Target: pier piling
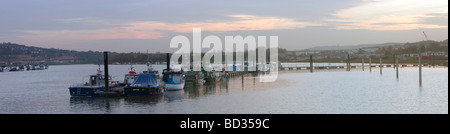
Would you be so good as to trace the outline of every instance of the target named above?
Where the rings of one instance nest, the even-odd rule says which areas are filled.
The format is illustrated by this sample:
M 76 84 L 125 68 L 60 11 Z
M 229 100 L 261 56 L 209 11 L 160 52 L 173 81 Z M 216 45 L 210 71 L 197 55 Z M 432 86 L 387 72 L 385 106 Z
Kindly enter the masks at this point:
M 108 64 L 108 53 L 106 50 L 104 53 L 104 62 L 105 78 L 105 92 L 109 92 L 109 79 Z
M 420 53 L 418 58 L 419 62 L 419 66 L 418 64 L 419 68 L 419 85 L 422 86 L 422 65 L 421 60 L 421 56 Z
M 380 58 L 380 75 L 382 75 L 382 69 L 383 67 L 382 62 L 382 58 Z
M 166 55 L 167 69 L 168 70 L 170 70 L 170 53 L 167 53 Z
M 350 57 L 348 53 L 347 56 L 347 71 L 350 71 L 351 67 L 350 62 Z
M 399 69 L 398 58 L 395 59 L 396 75 L 397 80 L 399 77 Z
M 362 58 L 362 71 L 364 71 L 364 58 Z
M 371 66 L 372 62 L 371 58 L 369 58 L 369 69 L 371 73 L 372 69 L 372 64 Z
M 393 62 L 394 60 L 393 66 L 394 70 L 396 67 L 396 62 L 395 64 L 396 59 L 396 55 L 394 53 L 393 56 Z
M 310 55 L 310 71 L 312 74 L 313 71 L 313 67 L 314 69 L 313 64 L 313 57 L 314 56 Z

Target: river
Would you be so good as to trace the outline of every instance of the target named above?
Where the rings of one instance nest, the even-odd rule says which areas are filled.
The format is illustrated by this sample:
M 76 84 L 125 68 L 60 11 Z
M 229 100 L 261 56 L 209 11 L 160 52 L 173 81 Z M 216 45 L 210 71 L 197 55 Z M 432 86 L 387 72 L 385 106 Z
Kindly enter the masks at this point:
M 205 113 L 214 114 L 251 114 L 255 113 L 270 114 L 338 114 L 342 113 L 383 114 L 423 113 L 442 114 L 448 114 L 448 68 L 423 68 L 423 84 L 419 87 L 418 78 L 418 68 L 400 68 L 400 78 L 395 78 L 395 70 L 391 68 L 384 68 L 381 76 L 379 70 L 375 69 L 371 72 L 358 70 L 347 71 L 320 71 L 312 73 L 305 71 L 280 71 L 277 81 L 270 83 L 260 83 L 257 76 L 247 75 L 232 78 L 226 81 L 201 86 L 187 85 L 184 90 L 167 92 L 163 95 L 150 97 L 116 97 L 112 98 L 90 97 L 71 97 L 68 90 L 68 86 L 87 80 L 87 76 L 96 73 L 97 65 L 54 65 L 45 70 L 10 72 L 0 72 L 0 113 L 5 114 L 144 114 L 160 113 L 179 114 L 201 114 Z M 110 65 L 109 71 L 114 80 L 123 81 L 124 74 L 128 72 L 130 65 Z M 134 65 L 137 72 L 145 70 L 146 65 Z M 155 69 L 162 70 L 165 66 L 156 65 Z

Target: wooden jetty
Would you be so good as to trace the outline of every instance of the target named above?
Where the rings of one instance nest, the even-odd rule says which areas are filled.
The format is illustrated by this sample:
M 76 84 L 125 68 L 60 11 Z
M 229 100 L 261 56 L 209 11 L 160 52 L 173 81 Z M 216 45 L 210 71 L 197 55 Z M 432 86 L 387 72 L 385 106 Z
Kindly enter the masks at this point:
M 349 66 L 345 65 L 324 65 L 318 66 L 320 65 L 315 65 L 314 64 L 313 69 L 318 70 L 337 69 L 345 69 L 347 70 L 348 68 L 355 69 L 361 69 L 366 68 L 368 67 L 372 72 L 372 68 L 389 67 L 397 66 L 400 68 L 415 67 L 419 67 L 419 64 L 401 64 L 399 63 L 398 65 L 386 64 L 375 64 L 377 65 L 370 63 L 368 66 L 367 64 L 361 65 L 364 63 L 351 63 Z M 283 71 L 284 70 L 311 70 L 311 67 L 308 65 L 300 65 L 298 66 L 281 66 L 280 65 L 279 70 Z M 429 66 L 429 65 L 425 63 L 422 63 L 421 66 Z

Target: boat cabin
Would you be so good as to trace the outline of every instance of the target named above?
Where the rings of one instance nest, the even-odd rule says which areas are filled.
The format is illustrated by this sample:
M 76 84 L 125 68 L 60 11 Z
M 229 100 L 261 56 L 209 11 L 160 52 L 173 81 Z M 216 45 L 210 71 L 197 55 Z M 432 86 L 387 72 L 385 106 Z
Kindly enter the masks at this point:
M 89 78 L 89 82 L 86 82 L 85 85 L 92 86 L 106 85 L 105 84 L 105 77 L 104 75 L 100 75 L 96 74 L 98 75 L 90 75 Z
M 183 83 L 185 79 L 185 72 L 182 70 L 179 71 L 171 70 L 164 69 L 163 72 L 163 81 L 167 83 Z
M 127 74 L 125 74 L 124 81 L 125 84 L 129 84 L 133 83 L 133 82 L 136 78 L 138 76 L 136 72 L 134 71 L 129 71 L 129 73 Z

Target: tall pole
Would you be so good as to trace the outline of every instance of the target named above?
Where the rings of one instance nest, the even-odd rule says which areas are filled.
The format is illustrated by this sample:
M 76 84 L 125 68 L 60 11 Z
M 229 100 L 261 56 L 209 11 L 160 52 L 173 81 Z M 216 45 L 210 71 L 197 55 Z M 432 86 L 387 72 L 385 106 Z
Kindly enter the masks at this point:
M 399 69 L 398 58 L 395 59 L 396 75 L 396 78 L 399 78 Z
M 369 69 L 371 73 L 372 69 L 372 65 L 371 67 L 372 61 L 370 57 L 369 59 Z
M 382 75 L 382 69 L 383 67 L 382 62 L 382 58 L 380 56 L 380 75 Z
M 362 71 L 364 71 L 364 57 L 362 60 Z
M 310 55 L 310 72 L 313 72 L 313 57 L 314 56 Z
M 348 53 L 347 56 L 347 71 L 350 71 L 351 66 L 350 63 L 350 57 Z
M 167 67 L 167 71 L 171 70 L 170 69 L 170 55 L 168 52 L 166 55 Z M 177 60 L 177 62 L 178 62 L 178 61 Z
M 421 87 L 422 83 L 422 65 L 421 60 L 421 56 L 419 53 L 419 59 L 418 57 L 419 61 L 419 84 Z
M 108 65 L 108 53 L 106 50 L 104 53 L 104 62 L 105 78 L 105 92 L 108 92 L 109 90 L 109 80 Z
M 396 56 L 397 55 L 393 54 L 393 66 L 394 70 L 395 68 L 396 62 L 395 64 L 396 60 Z

